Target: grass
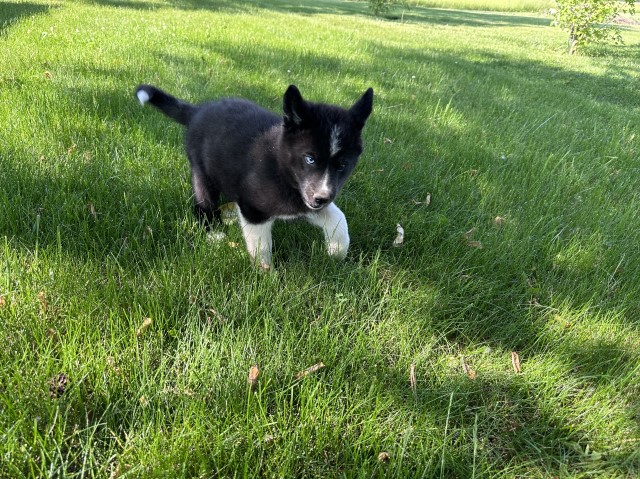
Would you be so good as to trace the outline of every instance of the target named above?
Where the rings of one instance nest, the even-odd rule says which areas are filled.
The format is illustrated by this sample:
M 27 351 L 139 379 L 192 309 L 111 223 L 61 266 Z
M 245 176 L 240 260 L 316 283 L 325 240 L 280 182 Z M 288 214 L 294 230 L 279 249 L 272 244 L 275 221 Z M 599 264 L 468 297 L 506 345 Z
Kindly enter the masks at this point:
M 407 5 L 436 8 L 471 10 L 510 12 L 542 12 L 554 7 L 556 3 L 554 0 L 409 0 Z
M 637 61 L 640 31 L 625 29 L 626 46 L 592 49 L 588 55 L 568 57 L 565 34 L 535 15 L 408 9 L 402 22 L 373 19 L 364 4 L 335 2 L 111 1 L 3 2 L 0 32 L 0 212 L 0 477 L 72 477 L 636 477 L 640 471 L 639 385 L 640 361 L 640 261 L 638 132 L 640 125 Z M 148 81 L 191 101 L 234 95 L 247 97 L 277 111 L 287 84 L 296 83 L 307 98 L 349 105 L 370 85 L 376 90 L 374 114 L 365 130 L 366 152 L 338 201 L 349 221 L 353 245 L 345 263 L 332 262 L 322 251 L 321 233 L 304 224 L 278 224 L 274 230 L 276 272 L 263 275 L 250 266 L 245 250 L 227 242 L 211 244 L 191 216 L 189 176 L 179 126 L 134 102 L 133 87 Z M 396 222 L 407 231 L 403 248 L 392 248 Z M 246 383 L 253 364 L 261 369 L 255 392 Z M 326 367 L 299 380 L 296 373 L 322 361 Z M 231 225 L 228 241 L 242 243 L 240 231 Z M 512 352 L 519 356 L 521 373 L 513 372 Z

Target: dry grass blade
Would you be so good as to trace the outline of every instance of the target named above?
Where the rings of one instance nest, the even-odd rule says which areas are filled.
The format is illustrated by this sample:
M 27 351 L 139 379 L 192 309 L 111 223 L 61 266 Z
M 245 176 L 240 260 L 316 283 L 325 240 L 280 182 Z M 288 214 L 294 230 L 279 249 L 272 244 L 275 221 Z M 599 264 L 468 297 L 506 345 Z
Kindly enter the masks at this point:
M 44 291 L 42 291 L 38 293 L 38 297 L 40 304 L 42 313 L 46 313 L 49 307 Z
M 87 205 L 87 208 L 90 215 L 95 219 L 97 219 L 97 213 L 95 207 L 93 203 L 89 202 Z
M 413 362 L 410 366 L 409 379 L 411 389 L 415 392 L 416 390 L 416 384 L 415 369 L 415 365 Z
M 142 323 L 138 329 L 135 335 L 139 338 L 149 327 L 152 323 L 152 319 L 150 318 L 144 318 L 143 322 Z
M 517 352 L 513 351 L 512 350 L 511 355 L 511 356 L 513 368 L 516 374 L 520 374 L 521 373 L 521 369 L 519 356 Z
M 251 389 L 251 390 L 255 390 L 257 386 L 258 383 L 259 369 L 257 364 L 254 364 L 250 369 L 248 377 L 248 383 Z
M 300 379 L 309 375 L 325 367 L 325 365 L 321 362 L 320 362 L 302 371 L 299 371 L 296 375 L 296 379 Z

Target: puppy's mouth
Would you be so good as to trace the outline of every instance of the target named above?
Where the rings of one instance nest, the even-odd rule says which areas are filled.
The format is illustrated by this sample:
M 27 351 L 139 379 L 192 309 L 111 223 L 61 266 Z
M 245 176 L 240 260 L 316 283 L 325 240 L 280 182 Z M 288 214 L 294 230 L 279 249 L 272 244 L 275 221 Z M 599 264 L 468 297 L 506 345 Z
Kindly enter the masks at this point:
M 326 207 L 328 203 L 320 205 L 313 205 L 305 199 L 303 200 L 306 207 L 313 211 L 318 211 Z

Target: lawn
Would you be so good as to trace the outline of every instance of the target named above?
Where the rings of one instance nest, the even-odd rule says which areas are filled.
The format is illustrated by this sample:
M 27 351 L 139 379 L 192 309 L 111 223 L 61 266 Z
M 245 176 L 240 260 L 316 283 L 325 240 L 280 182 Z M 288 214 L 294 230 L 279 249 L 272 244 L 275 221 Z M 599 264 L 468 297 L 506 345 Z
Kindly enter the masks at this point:
M 499 11 L 503 12 L 507 11 L 512 12 L 542 12 L 556 6 L 556 0 L 407 0 L 405 3 L 410 6 L 417 6 L 451 9 L 472 10 Z
M 565 34 L 539 13 L 465 11 L 409 7 L 398 20 L 373 18 L 365 3 L 328 1 L 116 0 L 0 2 L 0 423 L 0 478 L 340 477 L 561 477 L 637 477 L 640 472 L 640 89 L 640 28 L 625 27 L 623 47 L 597 47 L 570 58 Z M 324 254 L 321 233 L 305 223 L 278 223 L 274 229 L 275 269 L 267 274 L 251 266 L 237 225 L 227 226 L 227 240 L 213 243 L 192 216 L 188 165 L 183 152 L 181 127 L 134 100 L 133 88 L 150 82 L 190 101 L 242 95 L 278 112 L 286 86 L 294 82 L 306 98 L 349 106 L 370 86 L 375 89 L 374 112 L 365 129 L 365 153 L 337 202 L 349 220 L 352 246 L 345 262 L 335 262 Z M 393 248 L 397 222 L 405 228 L 405 244 Z M 252 387 L 247 380 L 254 364 L 260 371 Z

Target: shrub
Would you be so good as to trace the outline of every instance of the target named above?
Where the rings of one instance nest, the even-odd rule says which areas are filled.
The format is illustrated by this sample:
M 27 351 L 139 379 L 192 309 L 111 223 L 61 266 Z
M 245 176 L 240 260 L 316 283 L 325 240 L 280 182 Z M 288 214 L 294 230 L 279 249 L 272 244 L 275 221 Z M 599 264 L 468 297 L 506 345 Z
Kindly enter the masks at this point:
M 620 28 L 611 22 L 622 13 L 634 13 L 635 0 L 556 0 L 557 8 L 554 13 L 556 25 L 569 31 L 570 35 L 569 42 L 569 53 L 573 54 L 577 49 L 589 44 L 610 40 L 621 43 Z

